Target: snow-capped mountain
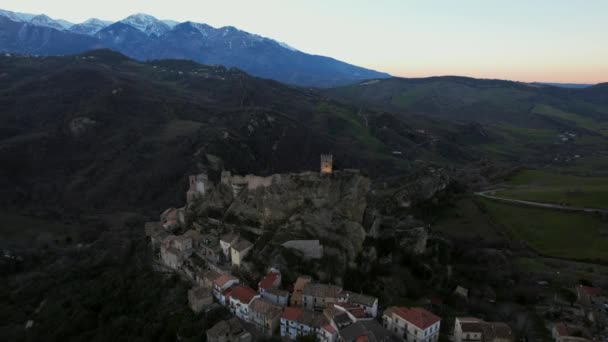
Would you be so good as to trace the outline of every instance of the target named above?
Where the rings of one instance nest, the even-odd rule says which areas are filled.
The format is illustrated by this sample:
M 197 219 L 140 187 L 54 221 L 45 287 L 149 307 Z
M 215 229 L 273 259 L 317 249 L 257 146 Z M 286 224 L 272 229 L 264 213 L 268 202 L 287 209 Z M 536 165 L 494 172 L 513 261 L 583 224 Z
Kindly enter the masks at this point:
M 94 35 L 101 30 L 106 27 L 112 24 L 112 22 L 108 21 L 101 20 L 96 18 L 91 18 L 82 23 L 74 25 L 68 29 L 74 33 L 89 35 Z
M 63 25 L 47 16 L 42 14 L 43 15 L 38 15 L 32 18 L 29 22 L 30 24 L 38 26 L 48 27 L 60 30 L 64 30 L 65 28 Z
M 32 14 L 20 13 L 3 10 L 0 9 L 0 17 L 4 17 L 14 21 L 23 22 L 28 22 L 37 15 Z
M 172 29 L 169 25 L 160 20 L 159 20 L 152 16 L 140 13 L 138 14 L 132 15 L 120 21 L 123 23 L 131 26 L 139 30 L 149 36 L 154 35 L 158 37 Z
M 71 26 L 71 23 L 52 19 L 45 15 L 32 15 L 0 10 L 0 52 L 31 53 L 46 55 L 75 53 L 98 48 L 109 48 L 139 60 L 148 60 L 172 58 L 193 60 L 200 63 L 236 67 L 255 76 L 268 78 L 287 83 L 305 86 L 329 86 L 349 84 L 367 79 L 389 77 L 389 75 L 348 64 L 326 57 L 307 54 L 276 40 L 240 30 L 232 26 L 215 28 L 206 24 L 191 22 L 178 23 L 170 20 L 160 20 L 146 14 L 136 14 L 114 23 L 93 19 Z

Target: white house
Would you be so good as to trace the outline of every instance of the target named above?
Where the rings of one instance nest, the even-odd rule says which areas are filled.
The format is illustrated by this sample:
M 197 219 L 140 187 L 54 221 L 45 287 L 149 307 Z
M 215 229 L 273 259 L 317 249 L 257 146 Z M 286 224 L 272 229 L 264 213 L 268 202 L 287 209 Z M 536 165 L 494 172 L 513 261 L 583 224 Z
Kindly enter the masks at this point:
M 213 281 L 213 294 L 216 299 L 223 305 L 225 305 L 224 291 L 239 283 L 239 279 L 233 276 L 228 274 L 223 274 Z
M 254 299 L 259 297 L 256 292 L 252 289 L 246 286 L 240 285 L 236 285 L 232 290 L 229 296 L 229 308 L 232 313 L 240 319 L 246 321 L 250 321 L 250 313 L 249 306 Z
M 286 307 L 281 316 L 280 321 L 280 331 L 281 337 L 285 337 L 295 341 L 300 336 L 316 336 L 319 329 L 328 322 L 321 313 L 307 310 L 300 307 Z
M 431 342 L 438 341 L 441 318 L 423 308 L 417 307 L 407 308 L 409 307 L 390 307 L 383 313 L 383 324 L 385 328 L 389 330 L 398 337 L 404 341 L 413 342 Z

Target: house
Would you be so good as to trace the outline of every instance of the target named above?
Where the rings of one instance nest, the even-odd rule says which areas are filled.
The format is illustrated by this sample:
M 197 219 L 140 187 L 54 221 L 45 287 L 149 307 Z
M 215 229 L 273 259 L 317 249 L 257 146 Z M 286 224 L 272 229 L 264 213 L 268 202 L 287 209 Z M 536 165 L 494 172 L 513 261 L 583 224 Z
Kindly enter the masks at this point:
M 338 341 L 345 342 L 375 341 L 378 342 L 391 342 L 396 340 L 391 333 L 391 332 L 384 328 L 375 320 L 369 320 L 365 321 L 358 321 L 338 331 Z
M 281 273 L 276 269 L 272 268 L 269 272 L 258 284 L 258 292 L 262 295 L 263 295 L 265 291 L 273 288 L 277 288 L 280 286 L 281 282 Z
M 313 280 L 310 276 L 299 276 L 294 284 L 294 288 L 290 301 L 290 305 L 293 306 L 301 306 L 302 304 L 302 291 L 305 286 Z
M 237 285 L 239 283 L 239 279 L 233 276 L 228 274 L 223 274 L 213 281 L 213 294 L 216 299 L 223 305 L 225 301 L 225 297 L 224 292 L 225 291 L 233 286 Z
M 583 327 L 562 322 L 555 324 L 552 330 L 552 335 L 556 342 L 569 342 L 580 341 L 580 342 L 589 341 L 583 337 L 587 335 L 587 331 Z
M 213 287 L 213 283 L 216 279 L 220 277 L 222 275 L 218 272 L 213 270 L 208 270 L 196 275 L 198 276 L 196 278 L 197 283 L 201 286 L 207 286 L 212 288 Z
M 306 308 L 312 310 L 323 310 L 328 304 L 332 304 L 338 301 L 337 296 L 342 292 L 342 288 L 338 286 L 334 285 L 325 284 L 317 283 L 309 283 L 304 286 L 301 293 L 302 295 L 302 305 Z
M 194 312 L 199 313 L 206 307 L 213 304 L 213 298 L 211 288 L 207 287 L 199 286 L 193 288 L 188 291 L 188 301 L 191 308 Z
M 191 250 L 184 248 L 189 246 L 186 243 L 188 240 L 181 239 L 173 235 L 170 235 L 163 240 L 160 247 L 160 255 L 162 263 L 168 267 L 175 270 L 179 269 L 187 258 L 191 255 Z
M 225 234 L 220 237 L 220 245 L 223 253 L 226 260 L 230 260 L 231 255 L 231 251 L 230 250 L 232 245 L 233 245 L 237 242 L 239 238 L 238 235 L 230 233 L 231 234 Z
M 280 319 L 282 312 L 282 307 L 278 306 L 263 298 L 254 298 L 250 305 L 250 320 L 255 325 L 267 336 L 272 336 L 278 329 L 280 325 Z
M 603 293 L 601 288 L 593 287 L 582 285 L 578 285 L 576 288 L 577 298 L 579 302 L 583 305 L 587 305 L 588 306 L 592 304 L 594 298 L 599 296 Z
M 338 296 L 338 303 L 351 303 L 356 305 L 362 308 L 369 316 L 373 317 L 377 317 L 378 303 L 378 298 L 370 296 L 349 291 L 342 291 Z
M 189 188 L 187 192 L 187 203 L 190 203 L 199 198 L 205 195 L 205 190 L 208 186 L 208 176 L 203 173 L 202 174 L 192 175 L 189 176 Z
M 439 336 L 440 323 L 441 319 L 437 316 L 423 308 L 417 307 L 390 307 L 383 313 L 383 323 L 384 327 L 393 333 L 403 341 L 426 342 L 433 342 L 438 340 Z
M 233 266 L 240 267 L 241 263 L 243 259 L 253 247 L 252 243 L 248 241 L 243 239 L 239 239 L 235 244 L 231 246 L 231 260 Z
M 232 290 L 229 297 L 229 308 L 232 313 L 240 319 L 246 321 L 250 321 L 250 305 L 254 298 L 258 298 L 259 297 L 256 292 L 252 289 L 246 286 L 240 285 L 236 285 Z
M 344 308 L 338 305 L 334 304 L 327 307 L 323 312 L 324 316 L 329 320 L 330 325 L 332 325 L 335 329 L 339 330 L 357 321 L 357 318 L 350 312 Z M 361 311 L 363 310 L 359 308 Z
M 317 341 L 322 342 L 335 342 L 337 339 L 338 335 L 337 331 L 331 324 L 327 323 L 326 323 L 321 326 L 317 333 Z
M 469 341 L 473 342 L 477 341 L 484 342 L 511 342 L 514 340 L 514 336 L 510 327 L 506 323 L 492 322 L 486 322 L 480 319 L 471 317 L 456 317 L 454 327 L 454 342 L 462 342 Z
M 206 334 L 208 342 L 252 342 L 252 335 L 246 331 L 240 321 L 235 317 L 228 320 L 220 321 L 211 328 L 207 330 Z
M 274 304 L 277 305 L 284 307 L 288 305 L 289 301 L 289 292 L 285 290 L 283 290 L 276 288 L 271 288 L 266 290 L 262 293 L 262 297 L 268 300 Z
M 201 237 L 201 241 L 198 247 L 197 253 L 206 260 L 214 264 L 220 263 L 224 258 L 220 244 L 217 236 L 213 234 L 202 234 Z
M 281 316 L 280 321 L 280 333 L 281 337 L 288 338 L 295 341 L 299 336 L 316 336 L 318 331 L 323 325 L 327 324 L 327 321 L 322 314 L 299 307 L 286 307 Z

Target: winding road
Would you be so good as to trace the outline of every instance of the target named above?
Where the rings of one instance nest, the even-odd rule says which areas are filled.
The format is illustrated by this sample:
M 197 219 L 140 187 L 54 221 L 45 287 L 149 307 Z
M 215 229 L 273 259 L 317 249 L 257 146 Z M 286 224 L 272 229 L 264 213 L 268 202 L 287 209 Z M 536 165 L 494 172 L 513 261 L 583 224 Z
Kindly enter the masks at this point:
M 545 203 L 514 199 L 496 196 L 494 194 L 499 191 L 504 189 L 493 189 L 495 190 L 490 190 L 478 192 L 475 192 L 475 195 L 494 200 L 502 201 L 503 202 L 517 204 L 543 208 L 570 211 L 608 214 L 608 209 L 592 208 L 579 207 L 567 206 L 549 203 Z

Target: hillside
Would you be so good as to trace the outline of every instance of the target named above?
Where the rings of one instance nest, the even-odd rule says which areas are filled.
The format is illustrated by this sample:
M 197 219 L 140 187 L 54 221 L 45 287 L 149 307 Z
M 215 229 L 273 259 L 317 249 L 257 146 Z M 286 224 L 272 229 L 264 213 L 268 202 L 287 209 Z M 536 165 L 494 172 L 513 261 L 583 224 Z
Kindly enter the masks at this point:
M 458 77 L 432 77 L 419 79 L 396 78 L 367 81 L 355 85 L 325 90 L 325 94 L 340 101 L 357 104 L 362 108 L 389 111 L 413 122 L 422 118 L 440 121 L 437 125 L 428 126 L 430 130 L 441 128 L 448 122 L 472 125 L 471 142 L 479 152 L 500 158 L 545 164 L 572 160 L 577 156 L 604 156 L 608 135 L 608 92 L 603 84 L 579 89 L 561 88 L 545 85 L 496 80 L 486 80 Z
M 460 155 L 468 157 L 466 153 L 430 140 L 403 121 L 387 113 L 358 112 L 356 108 L 329 101 L 314 91 L 291 87 L 272 81 L 252 77 L 238 70 L 207 66 L 188 61 L 168 60 L 140 63 L 107 49 L 75 56 L 38 58 L 14 56 L 0 56 L 0 161 L 4 166 L 0 172 L 0 190 L 4 204 L 50 204 L 92 209 L 122 208 L 126 206 L 152 208 L 156 211 L 165 206 L 181 202 L 186 174 L 204 170 L 218 177 L 222 168 L 238 173 L 266 174 L 318 169 L 320 153 L 333 152 L 337 168 L 359 168 L 371 176 L 389 175 L 412 169 L 413 159 L 440 160 L 449 156 L 454 161 Z M 406 154 L 394 155 L 394 147 L 408 152 L 408 146 L 419 146 Z

